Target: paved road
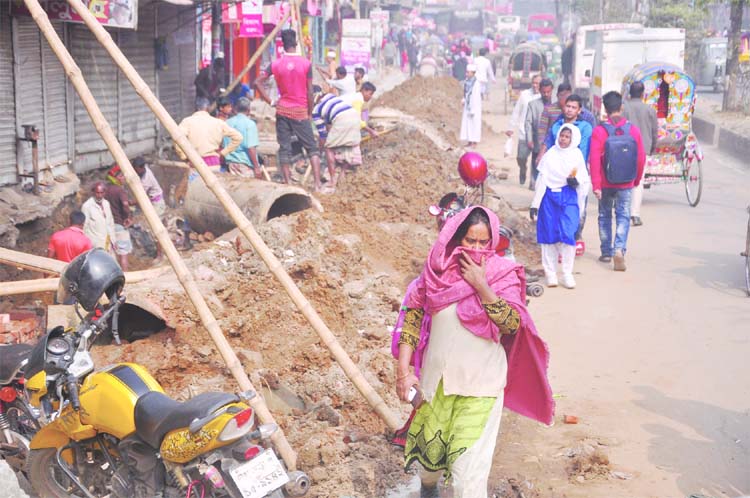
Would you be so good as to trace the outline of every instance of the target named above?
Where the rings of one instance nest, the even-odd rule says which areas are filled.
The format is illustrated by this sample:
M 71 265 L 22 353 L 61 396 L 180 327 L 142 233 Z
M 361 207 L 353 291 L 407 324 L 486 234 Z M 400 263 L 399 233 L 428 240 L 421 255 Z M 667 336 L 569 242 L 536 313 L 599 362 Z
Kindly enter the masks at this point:
M 615 466 L 632 471 L 637 477 L 622 484 L 621 492 L 593 493 L 591 489 L 579 496 L 638 497 L 683 497 L 695 492 L 718 498 L 750 494 L 750 378 L 747 359 L 750 353 L 750 299 L 744 293 L 743 260 L 738 256 L 744 245 L 747 220 L 746 206 L 750 203 L 750 170 L 711 149 L 706 150 L 704 197 L 697 208 L 688 207 L 682 185 L 661 186 L 646 192 L 642 215 L 645 225 L 631 230 L 626 273 L 616 273 L 599 261 L 595 201 L 590 203 L 585 235 L 589 251 L 576 263 L 578 286 L 577 290 L 550 289 L 535 308 L 535 319 L 549 342 L 552 355 L 551 373 L 555 391 L 566 396 L 558 402 L 558 413 L 578 413 L 591 433 L 617 438 L 610 457 Z

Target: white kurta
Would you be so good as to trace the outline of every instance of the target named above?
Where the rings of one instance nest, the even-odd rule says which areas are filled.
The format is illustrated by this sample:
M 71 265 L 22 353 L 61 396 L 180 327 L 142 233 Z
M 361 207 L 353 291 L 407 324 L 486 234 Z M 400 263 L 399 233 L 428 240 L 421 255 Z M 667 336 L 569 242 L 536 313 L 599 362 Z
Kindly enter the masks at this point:
M 481 139 L 482 123 L 482 108 L 481 85 L 479 81 L 475 80 L 470 97 L 464 104 L 461 123 L 460 138 L 463 141 L 478 143 Z
M 82 206 L 81 210 L 86 217 L 83 229 L 86 236 L 91 240 L 93 247 L 101 248 L 110 251 L 115 240 L 115 230 L 114 221 L 109 202 L 104 198 L 101 205 L 97 204 L 94 197 L 90 197 Z

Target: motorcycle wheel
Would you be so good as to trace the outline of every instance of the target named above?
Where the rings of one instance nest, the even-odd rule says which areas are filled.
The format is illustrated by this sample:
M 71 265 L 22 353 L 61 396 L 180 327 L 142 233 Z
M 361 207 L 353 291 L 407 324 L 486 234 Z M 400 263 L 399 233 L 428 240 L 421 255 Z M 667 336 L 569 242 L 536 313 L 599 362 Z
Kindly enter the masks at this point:
M 58 465 L 56 458 L 56 448 L 45 448 L 37 450 L 31 450 L 28 460 L 28 470 L 29 480 L 37 494 L 43 498 L 79 498 L 80 495 L 72 494 L 79 490 L 69 479 Z

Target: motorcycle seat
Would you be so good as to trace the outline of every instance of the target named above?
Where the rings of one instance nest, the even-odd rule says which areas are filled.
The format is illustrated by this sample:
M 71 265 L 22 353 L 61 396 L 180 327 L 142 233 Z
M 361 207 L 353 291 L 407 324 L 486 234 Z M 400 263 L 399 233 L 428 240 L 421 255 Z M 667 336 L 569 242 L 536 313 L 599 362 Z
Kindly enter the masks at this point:
M 155 449 L 159 449 L 164 436 L 171 431 L 180 428 L 187 428 L 194 419 L 203 417 L 230 403 L 239 401 L 238 397 L 234 394 L 218 392 L 212 392 L 200 394 L 184 402 L 175 401 L 168 396 L 157 391 L 150 391 L 139 398 L 136 403 L 134 415 L 136 432 L 140 438 Z
M 32 346 L 27 344 L 9 344 L 5 345 L 0 345 L 0 385 L 8 384 L 17 376 L 23 365 L 23 363 L 29 356 Z

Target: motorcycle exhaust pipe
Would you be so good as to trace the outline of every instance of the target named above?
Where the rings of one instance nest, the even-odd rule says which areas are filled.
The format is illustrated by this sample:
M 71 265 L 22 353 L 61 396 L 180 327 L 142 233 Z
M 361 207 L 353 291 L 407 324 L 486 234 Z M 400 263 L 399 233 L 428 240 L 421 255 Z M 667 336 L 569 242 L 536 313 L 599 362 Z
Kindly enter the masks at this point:
M 284 487 L 287 494 L 294 497 L 300 497 L 305 495 L 308 491 L 310 487 L 310 479 L 304 472 L 298 471 L 293 471 L 288 473 L 288 476 L 290 480 Z

